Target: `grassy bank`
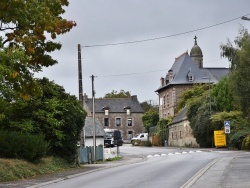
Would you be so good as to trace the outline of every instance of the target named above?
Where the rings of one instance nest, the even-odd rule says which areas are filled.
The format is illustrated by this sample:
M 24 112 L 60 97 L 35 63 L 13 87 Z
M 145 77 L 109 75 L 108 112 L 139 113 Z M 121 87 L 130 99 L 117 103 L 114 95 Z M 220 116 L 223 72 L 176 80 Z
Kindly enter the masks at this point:
M 80 168 L 80 166 L 73 165 L 68 163 L 62 159 L 50 157 L 51 158 L 45 158 L 41 160 L 38 164 L 34 164 L 21 160 L 10 159 L 6 159 L 0 158 L 0 182 L 11 181 L 33 177 L 40 175 L 43 175 L 58 172 L 75 168 Z
M 43 159 L 37 164 L 30 163 L 26 161 L 22 160 L 12 159 L 8 159 L 0 158 L 0 182 L 14 181 L 17 180 L 31 178 L 40 175 L 53 174 L 51 173 L 61 172 L 66 170 L 70 170 L 79 168 L 83 168 L 83 166 L 81 165 L 73 165 L 68 163 L 62 159 L 58 158 L 48 157 L 50 158 L 45 158 Z M 122 159 L 122 157 L 118 157 L 106 159 L 107 162 L 117 161 Z M 100 160 L 98 163 L 102 163 Z

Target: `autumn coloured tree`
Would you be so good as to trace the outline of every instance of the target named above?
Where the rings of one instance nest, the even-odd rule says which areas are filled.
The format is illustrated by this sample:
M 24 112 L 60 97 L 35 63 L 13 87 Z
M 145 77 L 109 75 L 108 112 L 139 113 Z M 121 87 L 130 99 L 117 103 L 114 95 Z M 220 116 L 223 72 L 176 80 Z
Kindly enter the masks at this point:
M 65 33 L 71 30 L 77 24 L 73 21 L 69 21 L 61 17 L 65 11 L 63 7 L 68 6 L 69 2 L 66 0 L 42 0 L 44 1 L 36 0 L 17 0 L 13 1 L 5 0 L 0 1 L 0 46 L 1 52 L 0 56 L 1 62 L 0 82 L 4 83 L 8 82 L 14 90 L 19 91 L 21 96 L 27 97 L 30 92 L 31 94 L 36 82 L 32 80 L 34 71 L 35 72 L 41 71 L 43 67 L 51 66 L 57 63 L 48 53 L 61 49 L 61 43 L 53 41 L 57 36 Z

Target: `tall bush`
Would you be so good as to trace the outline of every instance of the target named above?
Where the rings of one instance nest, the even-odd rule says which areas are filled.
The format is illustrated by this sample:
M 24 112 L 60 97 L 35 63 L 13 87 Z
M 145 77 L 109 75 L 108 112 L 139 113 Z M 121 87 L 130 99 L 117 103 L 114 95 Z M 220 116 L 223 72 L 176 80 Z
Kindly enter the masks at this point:
M 48 149 L 48 143 L 44 140 L 44 136 L 42 135 L 32 135 L 28 133 L 27 133 L 1 131 L 0 132 L 0 157 L 5 158 L 9 158 L 22 159 L 26 160 L 30 162 L 35 162 L 39 161 L 42 157 L 46 156 L 46 153 Z

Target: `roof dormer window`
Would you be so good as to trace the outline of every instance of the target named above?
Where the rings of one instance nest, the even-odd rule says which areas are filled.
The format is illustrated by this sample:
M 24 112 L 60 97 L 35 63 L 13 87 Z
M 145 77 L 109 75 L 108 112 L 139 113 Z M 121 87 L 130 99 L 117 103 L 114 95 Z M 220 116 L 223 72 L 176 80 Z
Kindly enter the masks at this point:
M 194 73 L 190 71 L 192 70 L 190 69 L 187 75 L 188 80 L 189 82 L 193 82 L 194 80 Z
M 194 77 L 195 76 L 191 75 L 189 77 L 188 75 L 188 79 L 190 82 L 194 81 Z
M 127 115 L 130 115 L 131 113 L 131 107 L 127 106 L 123 108 L 125 109 L 123 110 L 125 110 Z
M 107 107 L 103 107 L 102 109 L 107 117 L 109 114 L 109 110 L 110 108 L 106 106 Z

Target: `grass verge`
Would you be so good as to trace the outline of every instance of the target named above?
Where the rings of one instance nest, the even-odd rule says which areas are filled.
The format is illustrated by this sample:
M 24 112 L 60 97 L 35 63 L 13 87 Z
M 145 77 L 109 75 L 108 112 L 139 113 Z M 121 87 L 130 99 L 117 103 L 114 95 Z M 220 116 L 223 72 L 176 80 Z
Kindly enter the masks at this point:
M 27 162 L 28 161 L 13 159 L 8 159 L 0 158 L 0 182 L 12 181 L 29 178 L 34 177 L 40 175 L 51 174 L 49 173 L 59 172 L 75 168 L 80 168 L 80 166 L 73 165 L 68 163 L 64 160 L 59 158 L 49 157 L 41 160 L 39 163 L 35 164 Z
M 121 156 L 117 156 L 113 158 L 109 158 L 105 160 L 107 161 L 117 161 L 122 159 L 122 157 Z

